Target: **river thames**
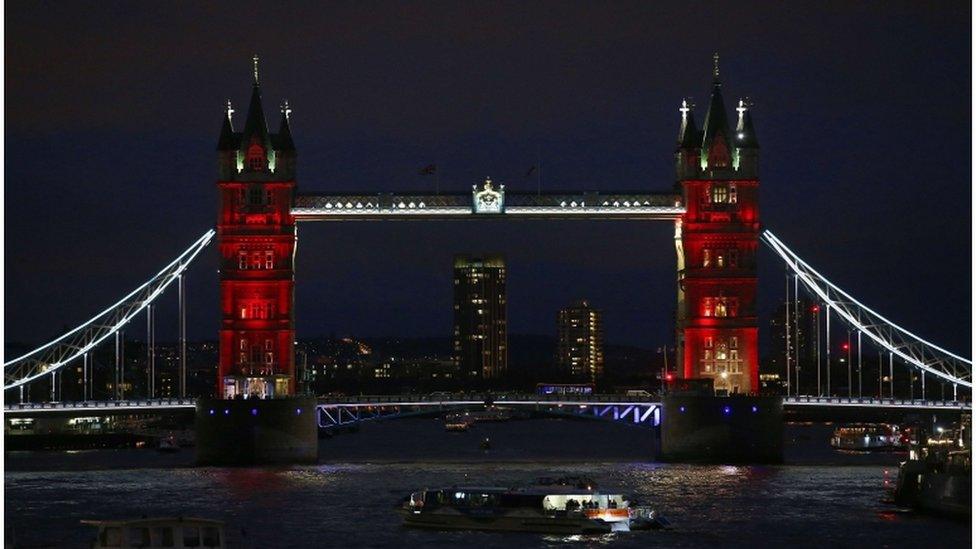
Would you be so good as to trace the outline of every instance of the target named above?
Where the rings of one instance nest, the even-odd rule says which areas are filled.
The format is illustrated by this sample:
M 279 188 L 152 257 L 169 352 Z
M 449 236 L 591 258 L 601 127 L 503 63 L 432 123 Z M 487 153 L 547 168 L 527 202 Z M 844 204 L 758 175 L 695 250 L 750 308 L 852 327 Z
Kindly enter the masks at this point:
M 192 449 L 166 455 L 150 450 L 6 453 L 5 514 L 7 526 L 13 525 L 19 547 L 88 547 L 93 531 L 80 520 L 156 516 L 197 516 L 225 520 L 231 547 L 390 547 L 399 546 L 546 547 L 569 546 L 582 547 L 849 546 L 916 547 L 938 540 L 940 546 L 959 547 L 971 545 L 970 524 L 900 512 L 882 502 L 885 470 L 894 477 L 903 454 L 841 454 L 827 447 L 830 426 L 787 426 L 786 464 L 775 466 L 713 466 L 652 463 L 649 431 L 619 425 L 567 420 L 538 420 L 476 425 L 469 433 L 447 434 L 438 420 L 408 419 L 364 426 L 361 431 L 321 441 L 319 465 L 264 468 L 192 467 Z M 530 534 L 424 531 L 403 528 L 394 509 L 401 497 L 416 489 L 460 484 L 509 486 L 553 475 L 588 475 L 603 489 L 623 492 L 660 509 L 673 525 L 668 530 L 567 537 Z M 490 437 L 492 449 L 482 451 L 479 442 Z

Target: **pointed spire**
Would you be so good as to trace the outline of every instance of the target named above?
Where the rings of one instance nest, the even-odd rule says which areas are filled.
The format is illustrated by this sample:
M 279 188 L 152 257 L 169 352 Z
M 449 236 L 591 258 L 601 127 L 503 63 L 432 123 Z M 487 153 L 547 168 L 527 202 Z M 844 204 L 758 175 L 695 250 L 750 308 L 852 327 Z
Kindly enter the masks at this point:
M 717 51 L 713 55 L 713 80 L 717 83 L 719 80 L 720 75 L 719 66 L 719 55 Z
M 725 141 L 726 148 L 728 148 L 728 127 L 727 118 L 721 91 L 721 83 L 719 79 L 718 54 L 716 53 L 713 57 L 714 64 L 713 73 L 714 78 L 710 101 L 702 129 L 702 147 L 707 151 L 710 147 L 713 140 L 718 136 Z
M 737 147 L 742 148 L 759 148 L 758 142 L 752 120 L 750 111 L 753 105 L 749 98 L 744 98 L 739 101 L 737 109 L 739 116 L 736 131 L 735 142 Z
M 700 147 L 700 136 L 695 123 L 693 111 L 695 105 L 690 100 L 686 98 L 682 100 L 679 110 L 681 113 L 681 124 L 677 140 L 679 149 Z
M 263 109 L 257 69 L 258 58 L 256 54 L 253 58 L 254 64 L 254 83 L 243 132 L 242 146 L 246 147 L 255 136 L 267 148 L 270 144 L 267 124 Z
M 219 150 L 232 150 L 236 148 L 237 144 L 234 133 L 232 116 L 235 111 L 232 107 L 230 100 L 228 98 L 226 105 L 226 112 L 223 118 L 222 126 L 217 148 Z
M 294 151 L 295 148 L 290 129 L 290 117 L 291 109 L 287 100 L 285 100 L 281 108 L 281 118 L 279 130 L 276 136 L 277 145 L 276 149 L 283 151 Z

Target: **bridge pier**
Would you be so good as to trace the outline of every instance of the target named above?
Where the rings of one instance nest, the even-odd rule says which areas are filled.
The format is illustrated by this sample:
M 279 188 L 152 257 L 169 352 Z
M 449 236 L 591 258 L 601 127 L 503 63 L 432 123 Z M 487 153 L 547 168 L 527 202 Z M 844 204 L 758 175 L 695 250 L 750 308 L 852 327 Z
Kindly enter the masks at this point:
M 719 463 L 781 463 L 783 458 L 783 400 L 779 397 L 745 396 L 723 397 L 692 395 L 669 395 L 664 397 L 660 453 L 656 459 L 665 462 Z
M 195 422 L 196 444 L 196 461 L 198 465 L 248 465 L 316 463 L 318 458 L 318 434 L 316 422 L 316 399 L 307 397 L 275 399 L 237 399 L 233 400 L 204 398 L 197 400 Z

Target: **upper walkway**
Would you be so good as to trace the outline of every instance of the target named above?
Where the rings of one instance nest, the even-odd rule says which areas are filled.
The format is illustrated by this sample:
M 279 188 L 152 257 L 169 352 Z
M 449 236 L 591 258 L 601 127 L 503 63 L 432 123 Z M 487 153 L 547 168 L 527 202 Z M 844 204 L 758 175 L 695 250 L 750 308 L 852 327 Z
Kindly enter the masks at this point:
M 469 219 L 475 216 L 518 218 L 621 219 L 670 220 L 679 218 L 685 211 L 680 195 L 670 193 L 610 192 L 505 193 L 504 189 L 496 190 L 489 187 L 467 193 L 381 193 L 373 194 L 351 193 L 305 194 L 297 196 L 291 212 L 297 221 L 377 220 L 388 219 Z

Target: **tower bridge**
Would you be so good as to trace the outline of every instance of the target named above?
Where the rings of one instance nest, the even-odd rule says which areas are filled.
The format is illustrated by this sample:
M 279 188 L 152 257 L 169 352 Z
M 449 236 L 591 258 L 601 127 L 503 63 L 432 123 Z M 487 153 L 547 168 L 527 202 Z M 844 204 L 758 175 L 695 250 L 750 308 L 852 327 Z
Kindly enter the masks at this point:
M 219 254 L 220 321 L 216 395 L 224 399 L 276 399 L 295 395 L 295 256 L 299 222 L 464 219 L 583 219 L 661 221 L 673 223 L 676 258 L 676 310 L 674 331 L 679 377 L 709 380 L 721 394 L 754 394 L 760 391 L 758 337 L 760 316 L 757 305 L 759 243 L 763 243 L 781 260 L 793 285 L 793 300 L 804 291 L 825 308 L 826 339 L 829 344 L 831 317 L 857 335 L 859 373 L 862 342 L 887 356 L 890 382 L 887 399 L 881 386 L 876 397 L 853 396 L 853 382 L 847 383 L 847 395 L 839 394 L 828 373 L 825 384 L 818 375 L 815 394 L 802 395 L 789 376 L 799 374 L 799 362 L 787 352 L 787 407 L 967 408 L 972 386 L 971 361 L 923 339 L 876 312 L 827 279 L 760 223 L 758 196 L 760 150 L 749 103 L 739 99 L 734 124 L 728 120 L 716 58 L 708 106 L 699 129 L 692 105 L 682 100 L 674 159 L 676 184 L 661 186 L 671 190 L 524 192 L 487 178 L 461 193 L 354 192 L 298 192 L 296 176 L 297 153 L 291 130 L 291 108 L 283 106 L 277 132 L 269 130 L 256 68 L 246 119 L 238 132 L 229 101 L 217 142 L 219 212 L 215 230 L 210 230 L 151 279 L 99 314 L 62 336 L 4 364 L 4 388 L 9 398 L 18 389 L 22 405 L 7 406 L 8 413 L 46 413 L 67 405 L 24 404 L 24 386 L 51 382 L 51 401 L 59 400 L 54 390 L 59 373 L 68 365 L 84 361 L 84 400 L 92 400 L 89 353 L 115 336 L 115 401 L 157 410 L 187 406 L 153 400 L 154 377 L 148 383 L 144 402 L 123 393 L 119 335 L 144 310 L 147 318 L 147 369 L 153 377 L 154 303 L 174 281 L 180 288 L 181 342 L 185 342 L 183 282 L 191 262 L 214 240 Z M 895 364 L 913 376 L 921 374 L 923 400 L 895 398 Z M 337 421 L 380 403 L 319 403 L 320 417 L 335 409 Z M 925 399 L 925 377 L 952 388 L 952 398 L 937 402 Z M 600 410 L 616 409 L 618 418 L 624 401 L 582 404 Z M 179 398 L 186 398 L 185 373 L 181 377 Z M 426 404 L 410 401 L 409 408 L 425 408 Z M 181 371 L 185 372 L 185 356 L 182 352 Z M 383 411 L 397 407 L 382 403 Z

